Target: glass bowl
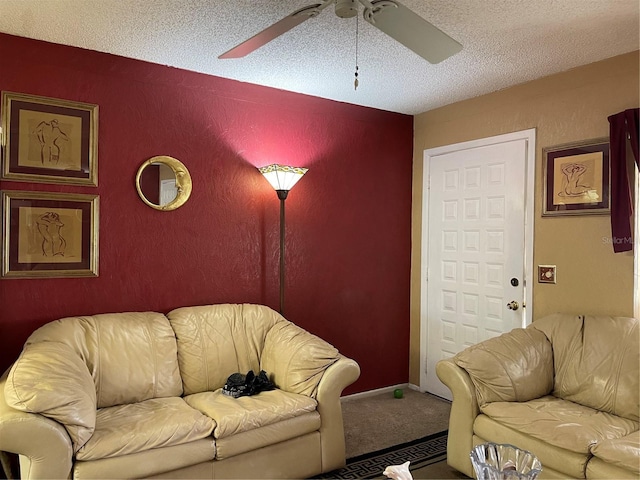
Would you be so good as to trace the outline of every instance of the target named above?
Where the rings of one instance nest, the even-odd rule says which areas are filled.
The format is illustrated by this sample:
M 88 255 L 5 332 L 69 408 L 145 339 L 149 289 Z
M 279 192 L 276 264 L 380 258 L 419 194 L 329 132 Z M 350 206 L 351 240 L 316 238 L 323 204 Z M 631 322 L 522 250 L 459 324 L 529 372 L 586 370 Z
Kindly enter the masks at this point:
M 542 466 L 540 462 L 533 454 L 528 451 L 520 449 L 512 445 L 508 444 L 484 443 L 473 448 L 470 454 L 471 460 L 478 480 L 495 480 L 536 479 L 542 470 Z

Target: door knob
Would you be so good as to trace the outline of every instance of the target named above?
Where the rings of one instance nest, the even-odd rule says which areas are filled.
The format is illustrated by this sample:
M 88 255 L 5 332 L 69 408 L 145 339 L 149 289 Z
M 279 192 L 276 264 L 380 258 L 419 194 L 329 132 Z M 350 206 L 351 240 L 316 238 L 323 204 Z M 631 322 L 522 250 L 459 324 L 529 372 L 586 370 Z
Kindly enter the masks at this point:
M 519 309 L 519 305 L 517 301 L 512 301 L 508 303 L 507 304 L 507 308 L 514 311 Z

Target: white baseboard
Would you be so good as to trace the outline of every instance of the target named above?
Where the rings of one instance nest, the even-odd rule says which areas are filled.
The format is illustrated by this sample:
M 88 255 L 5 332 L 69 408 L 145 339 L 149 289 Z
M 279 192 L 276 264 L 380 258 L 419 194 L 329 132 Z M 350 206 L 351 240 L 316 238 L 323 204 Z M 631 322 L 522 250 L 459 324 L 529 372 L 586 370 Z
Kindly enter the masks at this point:
M 347 402 L 353 400 L 392 392 L 396 389 L 403 389 L 407 388 L 414 391 L 421 392 L 419 386 L 411 383 L 402 383 L 404 384 L 399 384 L 381 388 L 357 393 L 344 396 L 341 397 L 341 402 Z M 443 398 L 443 400 L 446 400 L 450 402 L 449 400 Z
M 412 384 L 405 383 L 399 384 L 381 388 L 353 394 L 348 395 L 341 397 L 341 401 L 346 402 L 357 399 L 367 397 L 373 396 L 386 393 L 390 393 L 397 389 L 403 389 L 408 388 L 412 390 L 418 390 L 417 386 Z

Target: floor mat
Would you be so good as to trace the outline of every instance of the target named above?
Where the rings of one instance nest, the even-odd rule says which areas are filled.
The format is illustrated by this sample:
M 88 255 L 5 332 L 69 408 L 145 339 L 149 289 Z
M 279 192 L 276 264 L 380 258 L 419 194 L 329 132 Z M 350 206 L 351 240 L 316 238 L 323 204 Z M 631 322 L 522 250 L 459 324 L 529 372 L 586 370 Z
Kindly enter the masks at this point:
M 439 461 L 446 459 L 446 452 L 448 431 L 443 431 L 420 439 L 356 457 L 347 460 L 347 465 L 343 468 L 313 477 L 317 479 L 371 479 L 379 477 L 383 477 L 382 473 L 387 466 L 401 464 L 410 460 L 410 470 L 414 470 Z

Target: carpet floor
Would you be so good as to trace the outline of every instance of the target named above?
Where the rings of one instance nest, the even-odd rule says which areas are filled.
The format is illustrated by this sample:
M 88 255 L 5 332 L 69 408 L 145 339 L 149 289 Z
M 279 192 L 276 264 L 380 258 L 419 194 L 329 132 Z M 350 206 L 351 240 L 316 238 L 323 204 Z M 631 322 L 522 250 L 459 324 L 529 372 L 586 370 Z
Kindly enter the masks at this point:
M 346 447 L 346 458 L 352 458 L 426 437 L 448 429 L 450 410 L 450 402 L 430 394 L 422 393 L 406 388 L 402 399 L 394 398 L 393 392 L 385 392 L 373 395 L 344 399 L 342 405 Z

